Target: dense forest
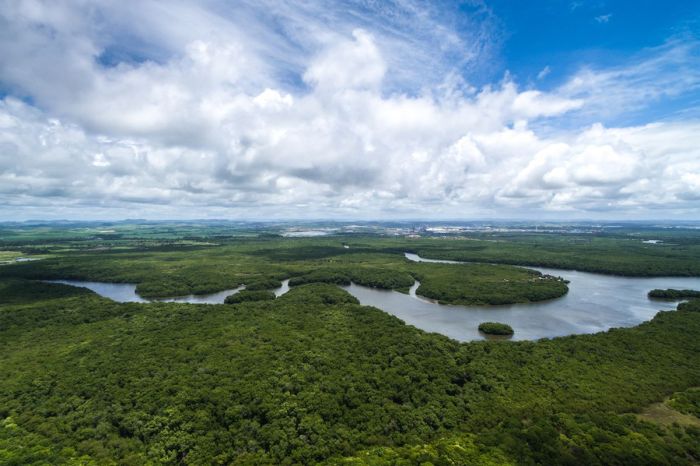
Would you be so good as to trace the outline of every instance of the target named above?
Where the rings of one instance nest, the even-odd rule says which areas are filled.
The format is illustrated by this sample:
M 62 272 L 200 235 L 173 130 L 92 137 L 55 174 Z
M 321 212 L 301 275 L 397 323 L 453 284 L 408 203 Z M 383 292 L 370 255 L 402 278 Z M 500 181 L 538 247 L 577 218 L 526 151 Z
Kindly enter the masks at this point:
M 692 244 L 681 246 L 677 244 L 645 244 L 637 240 L 625 239 L 564 237 L 537 236 L 521 238 L 512 241 L 472 240 L 469 245 L 457 244 L 435 244 L 435 242 L 416 242 L 411 251 L 428 258 L 476 262 L 483 262 L 570 269 L 599 273 L 628 276 L 700 276 L 700 245 Z
M 682 413 L 694 416 L 700 420 L 700 387 L 695 387 L 681 392 L 675 393 L 670 399 L 668 404 L 673 408 Z M 700 427 L 700 421 L 695 423 Z
M 691 300 L 636 327 L 536 341 L 484 341 L 460 343 L 440 335 L 421 331 L 376 308 L 364 306 L 337 285 L 352 282 L 404 292 L 418 279 L 420 294 L 443 293 L 447 302 L 489 302 L 494 286 L 512 302 L 546 299 L 549 287 L 561 295 L 567 288 L 561 280 L 516 267 L 482 264 L 453 265 L 413 263 L 403 258 L 403 250 L 413 250 L 430 257 L 472 247 L 481 240 L 410 240 L 360 237 L 321 239 L 244 238 L 208 245 L 136 247 L 127 240 L 110 249 L 66 248 L 66 243 L 32 242 L 27 249 L 42 246 L 42 260 L 0 266 L 0 464 L 426 464 L 697 464 L 700 460 L 700 300 Z M 230 297 L 233 304 L 116 303 L 82 288 L 39 282 L 36 278 L 75 278 L 136 283 L 140 292 L 181 294 L 226 289 L 245 284 L 247 289 Z M 288 277 L 293 289 L 277 299 L 270 291 Z M 669 268 L 681 255 L 657 258 L 659 270 Z M 628 260 L 628 264 L 646 262 L 643 254 Z M 521 248 L 519 239 L 502 247 Z M 28 254 L 18 240 L 15 249 Z
M 28 293 L 25 287 L 3 287 L 3 306 L 0 317 L 3 378 L 0 382 L 1 457 L 5 463 L 58 462 L 87 457 L 96 463 L 139 464 L 149 462 L 293 464 L 298 463 L 391 464 L 399 459 L 429 461 L 463 455 L 476 461 L 552 464 L 627 464 L 690 463 L 700 458 L 700 428 L 692 425 L 659 426 L 634 414 L 649 404 L 699 383 L 700 317 L 699 304 L 659 314 L 653 321 L 635 328 L 536 342 L 491 342 L 459 344 L 439 335 L 424 333 L 379 310 L 358 305 L 353 297 L 333 285 L 302 285 L 277 300 L 210 306 L 179 304 L 117 304 L 84 292 L 67 292 L 59 285 L 36 284 L 37 293 Z M 689 404 L 675 400 L 670 406 Z
M 260 301 L 271 300 L 275 299 L 275 295 L 272 291 L 264 290 L 243 290 L 239 292 L 225 297 L 225 304 L 233 304 L 250 301 Z
M 77 251 L 59 254 L 39 260 L 14 264 L 0 268 L 0 276 L 40 279 L 73 279 L 137 284 L 136 291 L 145 298 L 151 298 L 210 293 L 245 285 L 247 290 L 264 290 L 278 287 L 283 279 L 290 278 L 290 286 L 319 282 L 346 285 L 352 283 L 372 287 L 407 292 L 417 279 L 421 282 L 417 294 L 449 304 L 505 304 L 538 301 L 560 297 L 568 291 L 567 284 L 557 277 L 518 267 L 486 264 L 469 264 L 454 266 L 411 262 L 398 253 L 387 253 L 382 242 L 346 250 L 336 239 L 331 246 L 325 241 L 286 240 L 273 239 L 269 240 L 248 240 L 222 246 L 190 249 L 154 250 L 145 252 L 120 249 L 96 252 Z
M 497 322 L 483 322 L 478 326 L 478 330 L 483 333 L 490 335 L 495 335 L 506 336 L 513 335 L 514 331 L 512 327 L 506 324 L 501 323 Z
M 462 304 L 469 305 L 488 304 L 493 305 L 541 301 L 559 297 L 567 293 L 568 289 L 567 285 L 561 278 L 544 275 L 536 271 L 508 266 L 499 266 L 484 264 L 468 264 L 469 276 L 464 275 L 465 265 L 436 264 L 420 263 L 413 265 L 414 274 L 421 283 L 416 293 L 446 304 Z
M 700 291 L 692 290 L 660 289 L 654 289 L 649 292 L 648 295 L 650 298 L 663 299 L 669 299 L 676 300 L 690 298 L 700 298 Z

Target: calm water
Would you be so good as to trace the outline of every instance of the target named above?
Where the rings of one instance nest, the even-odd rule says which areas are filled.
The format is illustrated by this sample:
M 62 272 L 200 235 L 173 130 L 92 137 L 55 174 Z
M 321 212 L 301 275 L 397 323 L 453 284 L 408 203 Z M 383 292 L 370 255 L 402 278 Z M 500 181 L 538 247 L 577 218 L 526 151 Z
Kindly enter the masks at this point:
M 289 279 L 285 279 L 287 280 L 282 281 L 282 286 L 274 290 L 275 296 L 278 297 L 284 294 L 289 291 L 290 287 L 289 286 Z
M 232 289 L 225 290 L 211 294 L 199 295 L 191 295 L 167 298 L 159 298 L 150 300 L 143 298 L 136 293 L 136 284 L 111 283 L 71 280 L 47 280 L 47 282 L 54 283 L 58 283 L 87 288 L 102 296 L 106 297 L 118 302 L 172 302 L 198 304 L 223 304 L 226 297 L 245 289 L 245 285 Z M 276 296 L 280 296 L 289 290 L 288 279 L 282 282 L 282 286 L 274 290 Z
M 327 230 L 303 230 L 301 231 L 290 231 L 282 233 L 282 236 L 295 238 L 298 237 L 315 237 L 326 236 L 330 234 L 331 232 Z
M 483 339 L 477 328 L 480 322 L 493 321 L 508 323 L 515 331 L 514 340 L 529 340 L 576 334 L 594 333 L 614 327 L 630 327 L 651 319 L 660 310 L 675 309 L 675 302 L 651 300 L 647 298 L 648 291 L 655 288 L 700 289 L 700 278 L 667 277 L 657 278 L 641 278 L 619 277 L 575 271 L 530 267 L 543 273 L 562 277 L 570 281 L 568 294 L 558 299 L 540 303 L 499 306 L 469 306 L 441 305 L 416 295 L 419 282 L 415 283 L 408 295 L 393 291 L 380 290 L 354 284 L 342 287 L 359 299 L 362 304 L 377 307 L 425 331 L 440 333 L 460 341 L 467 341 Z M 101 295 L 119 302 L 150 302 L 136 294 L 134 284 L 122 284 L 68 280 L 56 280 L 57 283 L 86 287 Z M 155 300 L 159 301 L 210 304 L 222 304 L 226 296 L 241 291 L 242 287 L 205 295 L 195 295 Z M 407 252 L 406 259 L 414 261 L 458 264 L 460 262 L 425 259 Z M 288 279 L 274 291 L 277 297 L 289 291 Z
M 493 321 L 508 323 L 515 331 L 514 340 L 529 340 L 576 334 L 594 333 L 614 327 L 630 327 L 651 319 L 659 310 L 674 309 L 677 303 L 647 299 L 648 290 L 656 288 L 700 289 L 700 278 L 669 277 L 645 278 L 617 277 L 583 272 L 531 267 L 543 273 L 562 277 L 570 281 L 568 294 L 555 300 L 539 303 L 498 306 L 461 306 L 436 304 L 415 294 L 419 282 L 415 283 L 409 295 L 397 292 L 374 289 L 353 284 L 344 288 L 358 298 L 362 304 L 375 306 L 400 318 L 407 323 L 427 331 L 440 333 L 461 341 L 484 339 L 477 329 L 480 322 Z M 459 264 L 459 262 L 426 259 L 407 253 L 406 258 L 413 261 Z

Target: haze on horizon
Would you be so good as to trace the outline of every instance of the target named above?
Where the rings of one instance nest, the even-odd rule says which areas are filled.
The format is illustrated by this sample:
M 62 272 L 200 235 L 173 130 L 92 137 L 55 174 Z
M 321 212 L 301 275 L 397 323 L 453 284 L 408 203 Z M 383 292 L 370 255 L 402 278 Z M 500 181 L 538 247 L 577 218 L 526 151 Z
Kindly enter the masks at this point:
M 474 218 L 591 219 L 700 219 L 700 2 L 547 1 L 347 1 L 189 0 L 127 2 L 112 0 L 21 0 L 0 3 L 0 220 L 48 219 L 201 218 L 469 219 Z

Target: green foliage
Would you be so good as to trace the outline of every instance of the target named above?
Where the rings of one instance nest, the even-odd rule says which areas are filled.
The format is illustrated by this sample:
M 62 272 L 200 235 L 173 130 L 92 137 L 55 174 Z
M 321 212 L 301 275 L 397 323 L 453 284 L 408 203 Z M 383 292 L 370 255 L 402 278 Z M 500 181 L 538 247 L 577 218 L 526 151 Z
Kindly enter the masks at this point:
M 473 435 L 462 434 L 441 438 L 428 444 L 424 444 L 399 447 L 379 447 L 360 452 L 356 456 L 328 461 L 333 465 L 362 466 L 360 465 L 375 466 L 445 465 L 476 466 L 488 466 L 511 465 L 516 464 L 497 448 L 491 448 L 477 444 Z
M 518 464 L 569 465 L 604 465 L 613 464 L 626 465 L 693 464 L 700 455 L 700 429 L 675 426 L 670 429 L 665 429 L 653 424 L 641 421 L 636 416 L 628 414 L 623 415 L 607 412 L 597 412 L 572 415 L 563 413 L 546 416 L 537 415 L 532 418 L 510 422 L 508 431 L 498 434 L 503 442 L 514 446 L 510 453 L 515 457 Z
M 540 301 L 559 297 L 569 292 L 565 282 L 557 277 L 543 275 L 536 271 L 520 268 L 482 264 L 462 264 L 456 265 L 419 263 L 411 266 L 421 283 L 417 294 L 448 304 L 479 305 L 488 304 L 493 305 Z
M 341 285 L 349 285 L 352 281 L 348 272 L 344 270 L 321 269 L 317 269 L 303 275 L 291 278 L 289 282 L 289 286 L 297 286 L 310 283 L 327 283 Z
M 200 229 L 187 240 L 175 229 L 157 226 L 135 232 L 125 228 L 101 238 L 76 228 L 71 238 L 35 235 L 23 230 L 12 234 L 12 250 L 46 250 L 54 256 L 36 262 L 0 266 L 0 464 L 434 464 L 697 464 L 700 460 L 700 429 L 692 426 L 651 424 L 633 414 L 672 395 L 669 404 L 696 417 L 700 368 L 700 299 L 680 304 L 678 312 L 663 312 L 639 327 L 532 342 L 477 342 L 460 344 L 445 337 L 420 331 L 377 309 L 358 305 L 357 299 L 334 284 L 351 282 L 388 289 L 405 289 L 419 278 L 419 293 L 447 302 L 480 303 L 545 299 L 566 293 L 566 283 L 520 268 L 482 264 L 452 265 L 411 263 L 401 257 L 404 250 L 420 251 L 424 256 L 548 265 L 630 274 L 693 274 L 698 266 L 698 243 L 682 237 L 673 246 L 647 245 L 618 238 L 601 237 L 588 240 L 569 236 L 493 237 L 468 240 L 354 238 L 350 250 L 337 238 L 307 240 L 230 238 L 223 229 Z M 289 276 L 296 286 L 278 299 L 227 306 L 168 303 L 114 303 L 85 290 L 27 280 L 39 278 L 68 278 L 137 283 L 142 293 L 157 296 L 221 290 L 247 283 L 246 293 L 265 293 Z
M 235 304 L 244 302 L 255 301 L 267 301 L 275 299 L 275 295 L 272 291 L 262 290 L 248 290 L 246 289 L 234 294 L 230 295 L 225 298 L 225 304 Z
M 325 268 L 317 269 L 303 275 L 290 279 L 289 286 L 297 286 L 301 284 L 312 283 L 330 283 L 340 285 L 348 285 L 352 282 L 360 285 L 377 288 L 407 290 L 415 281 L 413 277 L 408 273 L 395 270 L 382 269 L 366 267 L 346 267 L 342 268 Z
M 484 322 L 478 325 L 478 330 L 481 332 L 488 335 L 502 335 L 506 336 L 515 334 L 512 327 L 508 325 L 503 323 L 491 322 Z
M 311 245 L 297 242 L 292 243 L 294 247 L 282 247 L 262 248 L 251 251 L 251 254 L 264 257 L 269 260 L 278 262 L 320 259 L 349 254 L 355 254 L 363 252 L 372 252 L 372 248 L 357 248 L 352 250 L 346 249 L 335 240 L 333 245 L 319 245 L 315 244 Z
M 311 304 L 325 305 L 342 304 L 359 304 L 359 300 L 346 291 L 332 285 L 319 283 L 313 283 L 294 288 L 280 298 L 281 300 L 302 304 L 306 303 Z
M 305 464 L 327 461 L 338 464 L 345 456 L 349 464 L 412 464 L 418 460 L 440 464 L 479 462 L 610 464 L 684 464 L 697 459 L 698 432 L 689 427 L 669 431 L 621 416 L 700 381 L 700 313 L 666 312 L 637 328 L 533 342 L 459 344 L 444 337 L 419 331 L 376 309 L 356 305 L 355 298 L 332 284 L 300 285 L 275 301 L 242 303 L 237 306 L 196 306 L 176 303 L 116 304 L 89 294 L 45 301 L 26 301 L 0 307 L 0 317 L 15 323 L 1 329 L 0 419 L 10 418 L 25 431 L 29 446 L 50 445 L 54 452 L 69 452 L 70 457 L 88 456 L 98 463 L 174 463 Z M 22 457 L 10 441 L 6 454 Z
M 73 447 L 56 448 L 46 437 L 28 431 L 15 423 L 11 416 L 0 420 L 0 464 L 7 466 L 46 465 L 62 464 L 79 466 L 90 466 L 99 464 L 86 455 L 79 455 Z
M 98 254 L 81 251 L 33 262 L 3 266 L 0 270 L 0 276 L 23 277 L 33 279 L 69 279 L 133 283 L 137 284 L 136 292 L 146 298 L 204 294 L 237 287 L 245 283 L 248 291 L 279 288 L 281 279 L 290 277 L 290 287 L 308 283 L 328 283 L 347 285 L 351 282 L 361 285 L 407 292 L 417 276 L 421 282 L 420 294 L 450 304 L 505 304 L 543 300 L 561 296 L 567 291 L 566 284 L 552 277 L 542 276 L 537 272 L 515 267 L 480 264 L 452 265 L 407 263 L 401 254 L 384 254 L 379 247 L 367 245 L 346 249 L 341 246 L 328 247 L 307 245 L 308 241 L 296 240 L 275 239 L 245 240 L 235 245 L 213 248 L 140 252 L 126 251 L 102 251 Z M 268 258 L 279 255 L 288 258 L 283 262 L 267 262 Z M 327 256 L 332 252 L 339 252 L 338 256 Z
M 261 277 L 263 278 L 254 278 L 247 281 L 246 286 L 246 290 L 252 291 L 261 290 L 269 290 L 279 288 L 282 284 L 280 280 L 273 278 Z
M 14 262 L 14 260 L 20 257 L 22 257 L 23 253 L 16 251 L 8 251 L 0 250 L 0 265 L 1 265 L 5 263 L 10 263 Z
M 478 239 L 442 241 L 438 240 L 417 240 L 407 249 L 427 258 L 477 262 L 483 262 L 580 270 L 590 272 L 629 276 L 700 276 L 700 243 L 697 236 L 689 237 L 682 246 L 676 243 L 680 238 L 674 238 L 674 244 L 661 244 L 653 245 L 645 244 L 635 238 L 617 238 L 589 235 L 537 235 L 494 234 L 483 236 Z M 394 249 L 396 245 L 392 244 L 390 248 Z
M 351 277 L 353 282 L 360 285 L 377 288 L 388 289 L 393 289 L 408 290 L 416 280 L 408 273 L 395 270 L 383 269 L 357 268 L 352 271 Z
M 671 299 L 676 300 L 690 298 L 700 298 L 700 291 L 691 290 L 661 289 L 654 289 L 649 292 L 648 295 L 650 298 L 663 299 Z
M 61 284 L 38 282 L 19 279 L 0 280 L 0 303 L 5 304 L 9 304 L 21 302 L 25 302 L 29 300 L 43 300 L 61 298 L 91 294 L 92 292 L 84 288 L 63 285 Z
M 700 299 L 693 299 L 687 302 L 681 303 L 677 306 L 680 311 L 691 312 L 700 312 Z
M 21 277 L 31 279 L 72 279 L 137 284 L 136 290 L 142 297 L 151 298 L 211 293 L 236 287 L 250 281 L 254 288 L 257 281 L 272 284 L 271 279 L 279 280 L 287 277 L 289 272 L 275 265 L 263 263 L 241 254 L 243 247 L 231 248 L 214 248 L 187 250 L 176 249 L 164 251 L 150 251 L 146 253 L 116 250 L 102 251 L 98 254 L 86 252 L 68 253 L 52 258 L 0 267 L 0 277 Z
M 668 403 L 671 407 L 683 413 L 693 415 L 700 419 L 700 388 L 694 387 L 682 392 L 674 393 L 671 397 Z

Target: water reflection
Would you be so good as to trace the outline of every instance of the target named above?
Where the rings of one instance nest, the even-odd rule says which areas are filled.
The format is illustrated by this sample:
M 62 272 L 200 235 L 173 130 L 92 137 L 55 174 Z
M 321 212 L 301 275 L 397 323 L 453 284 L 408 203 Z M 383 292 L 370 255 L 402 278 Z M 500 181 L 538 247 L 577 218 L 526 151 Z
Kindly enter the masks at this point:
M 650 319 L 661 309 L 675 309 L 675 302 L 662 302 L 648 299 L 647 294 L 649 290 L 656 288 L 700 289 L 700 278 L 674 277 L 644 278 L 611 276 L 584 272 L 532 267 L 543 273 L 561 277 L 570 281 L 568 294 L 560 298 L 546 302 L 500 306 L 469 306 L 441 305 L 414 294 L 420 283 L 415 283 L 408 295 L 393 291 L 380 290 L 353 284 L 344 288 L 359 299 L 362 304 L 375 306 L 402 319 L 407 323 L 427 331 L 440 333 L 461 341 L 485 339 L 476 329 L 481 322 L 494 321 L 508 324 L 516 331 L 513 340 L 530 340 L 575 334 L 595 333 L 614 327 L 632 327 Z M 445 261 L 425 259 L 413 254 L 405 254 L 408 260 L 443 263 L 460 263 L 455 261 Z
M 371 288 L 353 284 L 342 287 L 360 300 L 362 304 L 377 307 L 425 331 L 440 333 L 460 341 L 480 340 L 485 338 L 477 329 L 480 322 L 491 321 L 506 323 L 516 330 L 512 340 L 530 340 L 575 334 L 594 333 L 614 327 L 628 327 L 637 325 L 652 318 L 661 309 L 675 309 L 675 302 L 651 300 L 647 297 L 648 291 L 655 288 L 700 289 L 700 278 L 672 277 L 649 278 L 620 277 L 575 271 L 530 267 L 543 273 L 561 277 L 570 281 L 568 294 L 560 298 L 546 302 L 500 306 L 470 306 L 442 305 L 415 294 L 420 284 L 415 282 L 408 294 Z M 55 280 L 51 282 L 86 287 L 101 295 L 119 302 L 152 302 L 139 296 L 135 290 L 137 285 L 69 280 Z M 239 292 L 244 286 L 211 294 L 158 299 L 153 301 L 204 304 L 221 304 L 228 295 Z M 406 258 L 415 261 L 456 264 L 460 262 L 425 259 L 407 252 Z M 284 280 L 279 288 L 273 290 L 277 297 L 289 291 L 289 280 Z
M 188 295 L 176 297 L 172 297 L 148 299 L 142 298 L 136 291 L 136 284 L 99 282 L 74 280 L 43 280 L 48 283 L 56 283 L 79 287 L 87 288 L 100 295 L 118 302 L 169 302 L 199 304 L 223 304 L 226 297 L 230 295 L 235 294 L 245 289 L 245 285 L 209 294 L 195 295 Z M 281 286 L 273 290 L 277 298 L 289 291 L 289 279 L 283 280 Z
M 278 297 L 288 292 L 290 288 L 289 285 L 289 279 L 286 279 L 282 281 L 282 285 L 280 287 L 273 290 L 276 297 Z

